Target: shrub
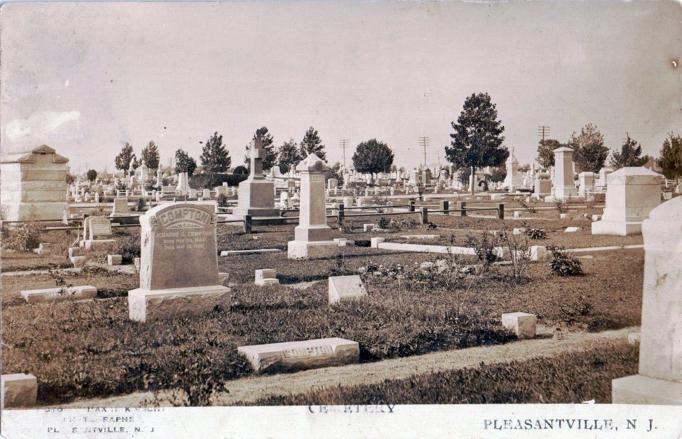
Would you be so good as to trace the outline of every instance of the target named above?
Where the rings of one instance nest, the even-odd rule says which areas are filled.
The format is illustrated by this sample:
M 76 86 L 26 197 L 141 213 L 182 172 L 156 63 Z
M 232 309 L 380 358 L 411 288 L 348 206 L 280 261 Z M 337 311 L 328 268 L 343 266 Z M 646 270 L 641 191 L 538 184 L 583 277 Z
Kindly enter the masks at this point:
M 527 239 L 522 235 L 514 235 L 510 233 L 505 229 L 501 229 L 498 233 L 500 243 L 507 251 L 511 264 L 513 280 L 518 282 L 519 281 L 526 278 L 526 274 L 530 260 L 530 251 Z
M 12 230 L 6 230 L 5 235 L 3 238 L 3 244 L 5 248 L 20 251 L 30 251 L 38 247 L 40 243 L 40 238 L 43 227 L 36 223 L 25 223 Z
M 535 206 L 529 203 L 528 203 L 523 199 L 519 199 L 518 201 L 519 205 L 525 209 L 528 213 L 536 213 L 536 209 Z
M 530 228 L 526 230 L 526 235 L 531 239 L 535 240 L 546 239 L 546 232 L 542 229 Z
M 389 219 L 383 216 L 381 216 L 378 221 L 378 224 L 377 224 L 380 229 L 387 229 L 390 227 L 390 223 Z
M 553 273 L 562 276 L 575 276 L 584 274 L 581 261 L 572 255 L 562 250 L 565 250 L 561 247 L 552 246 L 548 248 L 551 252 L 552 256 L 552 260 L 550 262 L 550 268 Z
M 140 237 L 136 235 L 131 236 L 126 236 L 121 239 L 117 244 L 116 249 L 116 253 L 122 256 L 123 263 L 132 263 L 135 257 L 140 257 L 141 252 Z
M 476 255 L 479 261 L 483 263 L 483 271 L 486 271 L 493 262 L 497 261 L 498 257 L 496 252 L 496 248 L 498 245 L 498 241 L 497 234 L 493 235 L 484 231 L 477 237 L 471 234 L 467 235 L 466 238 L 465 245 L 474 249 Z
M 554 204 L 556 208 L 559 213 L 566 213 L 568 210 L 568 204 L 564 202 L 558 201 Z
M 145 199 L 141 197 L 141 198 L 138 199 L 136 207 L 136 211 L 141 212 L 145 209 L 146 205 Z

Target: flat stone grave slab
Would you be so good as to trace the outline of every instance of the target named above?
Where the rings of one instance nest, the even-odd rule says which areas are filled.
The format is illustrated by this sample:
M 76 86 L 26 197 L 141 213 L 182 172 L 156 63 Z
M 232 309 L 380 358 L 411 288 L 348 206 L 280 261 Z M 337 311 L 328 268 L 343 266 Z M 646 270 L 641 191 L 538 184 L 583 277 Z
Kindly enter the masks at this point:
M 336 366 L 355 363 L 359 362 L 359 344 L 353 341 L 335 337 L 302 341 L 254 345 L 238 347 L 238 352 L 246 357 L 256 372 L 289 371 L 323 367 Z
M 436 239 L 440 238 L 440 235 L 436 234 L 424 234 L 422 235 L 416 234 L 414 235 L 401 235 L 401 238 L 411 240 L 425 240 Z
M 333 304 L 349 300 L 356 300 L 361 298 L 367 296 L 367 291 L 359 275 L 350 275 L 346 276 L 334 276 L 328 278 L 328 290 L 329 304 Z
M 3 374 L 0 379 L 1 383 L 2 408 L 24 407 L 28 407 L 36 405 L 37 395 L 37 378 L 31 374 L 18 373 L 16 374 Z
M 58 287 L 54 288 L 27 290 L 23 290 L 19 293 L 25 301 L 29 303 L 69 300 L 83 300 L 96 298 L 97 292 L 97 288 L 93 286 L 73 286 L 75 287 L 61 288 Z
M 248 250 L 224 250 L 219 253 L 221 257 L 227 256 L 242 255 L 252 254 L 271 253 L 277 253 L 283 251 L 280 249 L 250 249 Z

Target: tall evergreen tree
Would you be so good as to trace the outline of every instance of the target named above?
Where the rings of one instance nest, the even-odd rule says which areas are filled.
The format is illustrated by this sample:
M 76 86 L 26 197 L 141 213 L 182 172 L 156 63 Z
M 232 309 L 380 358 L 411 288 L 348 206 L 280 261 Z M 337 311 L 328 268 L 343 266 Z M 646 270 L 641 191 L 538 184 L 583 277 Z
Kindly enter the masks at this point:
M 665 140 L 660 151 L 660 156 L 657 160 L 658 167 L 660 166 L 665 177 L 669 179 L 674 179 L 682 177 L 682 137 L 671 132 Z
M 130 143 L 126 142 L 122 148 L 120 153 L 115 157 L 115 165 L 116 169 L 123 170 L 125 175 L 127 175 L 131 162 L 135 156 L 134 154 L 132 145 Z
M 256 139 L 260 138 L 264 152 L 263 162 L 262 160 L 263 171 L 267 171 L 273 167 L 277 158 L 277 154 L 275 150 L 273 136 L 268 131 L 268 127 L 262 127 L 257 129 L 250 143 L 246 145 L 246 150 L 245 163 L 249 168 L 250 164 L 250 153 L 251 149 L 255 143 Z
M 301 142 L 300 147 L 300 154 L 303 159 L 307 157 L 310 154 L 314 153 L 317 157 L 326 162 L 326 158 L 325 145 L 323 145 L 318 133 L 318 131 L 311 126 L 306 132 Z
M 196 161 L 187 153 L 183 149 L 178 149 L 175 153 L 175 172 L 180 173 L 187 172 L 190 177 L 194 172 L 197 166 Z
M 229 169 L 231 162 L 229 152 L 223 142 L 223 136 L 218 134 L 219 133 L 215 132 L 205 143 L 202 149 L 202 153 L 200 157 L 201 163 L 206 172 L 213 173 L 220 173 L 225 172 Z
M 649 160 L 649 156 L 641 156 L 642 150 L 642 146 L 637 141 L 633 139 L 626 132 L 626 138 L 621 148 L 621 152 L 613 151 L 610 160 L 610 166 L 615 169 L 619 169 L 623 167 L 639 167 L 644 165 Z
M 488 166 L 498 166 L 504 163 L 510 153 L 504 145 L 504 127 L 498 117 L 496 106 L 492 101 L 488 93 L 477 93 L 466 98 L 461 112 L 456 122 L 450 122 L 454 132 L 449 135 L 452 139 L 451 145 L 445 147 L 446 156 L 449 161 L 459 168 L 465 167 L 470 169 L 474 177 L 476 169 Z M 471 185 L 472 195 L 475 188 Z
M 603 135 L 594 124 L 588 123 L 581 129 L 581 133 L 578 135 L 574 132 L 570 138 L 567 146 L 573 149 L 573 156 L 578 172 L 592 172 L 597 173 L 604 165 L 609 153 L 609 148 L 604 145 L 604 139 Z
M 157 169 L 159 165 L 160 158 L 158 146 L 156 145 L 154 141 L 150 141 L 146 147 L 142 150 L 141 155 L 141 159 L 144 164 L 150 169 Z
M 538 157 L 537 160 L 541 167 L 548 169 L 554 166 L 555 162 L 554 154 L 554 150 L 562 146 L 558 140 L 554 139 L 545 139 L 539 141 L 537 152 Z
M 285 142 L 279 147 L 278 154 L 278 165 L 281 173 L 286 173 L 297 165 L 302 159 L 300 154 L 299 147 L 296 142 L 292 139 Z

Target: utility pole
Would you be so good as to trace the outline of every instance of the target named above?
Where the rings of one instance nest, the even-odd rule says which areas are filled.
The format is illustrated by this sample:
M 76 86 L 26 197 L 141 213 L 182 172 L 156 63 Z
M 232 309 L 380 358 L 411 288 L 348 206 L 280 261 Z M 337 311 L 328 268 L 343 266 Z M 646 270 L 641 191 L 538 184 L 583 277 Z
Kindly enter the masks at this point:
M 423 149 L 424 159 L 424 169 L 426 169 L 427 165 L 427 158 L 426 150 L 429 145 L 430 141 L 430 138 L 426 136 L 422 136 L 418 138 L 419 145 L 420 144 L 421 145 Z
M 348 143 L 348 139 L 347 138 L 343 138 L 341 139 L 340 140 L 340 146 L 342 147 L 343 151 L 343 163 L 344 169 L 348 169 L 346 167 L 346 148 Z
M 541 141 L 544 142 L 547 137 L 548 139 L 550 132 L 550 126 L 546 126 L 542 125 L 538 127 L 538 136 L 541 137 Z

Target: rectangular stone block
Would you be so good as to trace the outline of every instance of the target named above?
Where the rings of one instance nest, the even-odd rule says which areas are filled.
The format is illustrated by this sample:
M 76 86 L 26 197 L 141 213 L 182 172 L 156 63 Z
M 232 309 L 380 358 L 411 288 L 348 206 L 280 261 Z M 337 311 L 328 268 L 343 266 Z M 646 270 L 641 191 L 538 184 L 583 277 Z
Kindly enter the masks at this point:
M 107 261 L 108 265 L 113 266 L 121 265 L 122 263 L 122 255 L 115 254 L 111 254 L 107 256 Z
M 502 325 L 506 328 L 512 331 L 520 338 L 534 338 L 536 334 L 536 327 L 537 319 L 534 314 L 519 312 L 515 312 L 513 313 L 508 313 L 502 314 Z
M 580 227 L 567 227 L 564 232 L 567 233 L 575 233 L 579 231 L 580 229 Z
M 0 377 L 2 398 L 2 408 L 29 407 L 36 405 L 37 395 L 37 378 L 31 374 L 18 373 L 16 374 L 4 374 Z
M 84 246 L 85 250 L 95 252 L 109 252 L 113 250 L 116 246 L 116 240 L 112 239 L 91 239 L 84 241 Z
M 298 241 L 288 241 L 288 259 L 298 259 L 321 258 L 334 257 L 338 252 L 338 244 L 333 241 L 318 241 L 314 242 Z
M 351 275 L 347 276 L 334 276 L 328 278 L 328 289 L 329 305 L 349 300 L 355 300 L 367 296 L 367 292 L 363 283 L 359 275 Z
M 238 352 L 246 357 L 256 372 L 289 371 L 323 367 L 336 366 L 355 363 L 359 362 L 359 343 L 341 338 L 325 338 L 302 341 L 267 344 L 238 347 Z
M 375 226 L 374 224 L 363 224 L 363 231 L 365 232 L 369 232 L 373 230 L 374 230 Z
M 276 271 L 273 269 L 260 269 L 255 271 L 255 284 L 261 286 L 279 284 L 279 280 L 276 277 Z
M 209 312 L 225 294 L 229 293 L 230 289 L 221 285 L 214 285 L 210 286 L 174 288 L 155 290 L 147 290 L 139 288 L 128 292 L 129 319 L 141 322 L 164 318 L 173 318 L 196 315 Z
M 676 405 L 682 405 L 682 383 L 678 382 L 649 377 L 642 375 L 634 375 L 612 380 L 612 403 L 617 404 L 629 404 Z
M 381 237 L 372 237 L 370 241 L 370 244 L 371 248 L 379 248 L 379 244 L 385 242 L 385 238 Z
M 85 256 L 74 256 L 69 258 L 74 267 L 78 268 L 83 267 L 84 267 L 86 263 L 88 258 Z
M 23 290 L 19 293 L 26 302 L 31 303 L 68 300 L 82 300 L 95 298 L 97 294 L 97 288 L 93 286 L 73 286 L 75 287 L 61 288 L 53 288 L 29 290 Z

